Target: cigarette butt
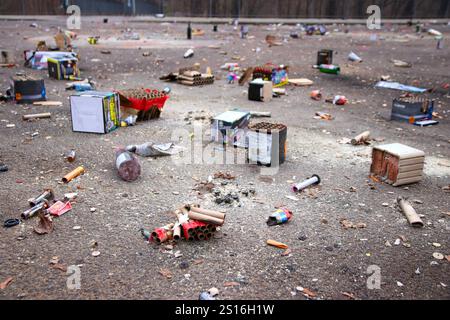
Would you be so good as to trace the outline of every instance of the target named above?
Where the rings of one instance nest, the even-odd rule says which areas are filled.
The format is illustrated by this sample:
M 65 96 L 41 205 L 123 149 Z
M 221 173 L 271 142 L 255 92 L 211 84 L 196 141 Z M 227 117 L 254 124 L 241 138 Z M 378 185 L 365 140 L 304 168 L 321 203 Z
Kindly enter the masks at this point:
M 27 120 L 41 118 L 51 118 L 51 113 L 38 113 L 40 114 L 35 114 L 23 115 L 23 120 Z
M 226 215 L 223 213 L 216 211 L 205 209 L 197 207 L 191 207 L 190 210 L 194 212 L 209 216 L 223 220 L 224 220 Z
M 274 246 L 281 249 L 288 249 L 288 246 L 286 244 L 279 242 L 278 242 L 274 240 L 267 240 L 267 244 L 271 246 Z
M 85 171 L 83 167 L 81 166 L 80 166 L 62 178 L 62 180 L 64 183 L 68 183 L 69 182 L 75 178 L 82 174 L 84 174 Z
M 205 223 L 217 225 L 223 225 L 224 221 L 224 220 L 213 217 L 195 212 L 191 211 L 189 211 L 188 216 L 191 219 L 200 221 Z

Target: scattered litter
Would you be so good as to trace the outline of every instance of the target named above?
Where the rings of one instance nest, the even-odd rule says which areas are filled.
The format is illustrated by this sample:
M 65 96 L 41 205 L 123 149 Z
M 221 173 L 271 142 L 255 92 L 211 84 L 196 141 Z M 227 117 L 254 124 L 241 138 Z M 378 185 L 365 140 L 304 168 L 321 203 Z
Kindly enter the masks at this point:
M 444 255 L 443 254 L 438 252 L 434 252 L 433 255 L 434 258 L 438 260 L 442 260 L 444 259 Z
M 412 206 L 406 199 L 402 197 L 397 197 L 397 202 L 402 210 L 408 221 L 413 227 L 422 227 L 424 226 L 423 222 Z
M 344 229 L 350 229 L 348 228 L 356 229 L 360 229 L 365 228 L 368 226 L 364 223 L 358 223 L 354 224 L 354 223 L 347 219 L 342 219 L 341 218 L 340 223 Z
M 96 257 L 100 255 L 100 251 L 93 251 L 92 254 L 93 257 Z
M 351 140 L 351 144 L 354 145 L 370 144 L 370 131 L 366 131 L 358 135 L 352 139 Z
M 184 54 L 184 58 L 186 59 L 191 58 L 194 56 L 194 50 L 192 49 L 188 49 Z
M 348 60 L 354 62 L 359 62 L 359 63 L 363 62 L 362 58 L 359 57 L 356 53 L 352 52 L 351 52 L 348 57 Z
M 37 101 L 33 102 L 33 105 L 42 106 L 62 106 L 63 104 L 62 102 L 58 101 Z
M 42 211 L 40 211 L 38 215 L 39 219 L 38 225 L 33 228 L 34 232 L 40 235 L 47 234 L 53 231 L 54 225 L 52 219 L 49 215 L 47 215 Z
M 4 280 L 4 281 L 0 283 L 0 289 L 2 290 L 6 289 L 13 281 L 14 279 L 13 277 L 9 277 Z
M 286 244 L 273 240 L 267 240 L 267 245 L 273 246 L 281 249 L 288 249 L 288 246 Z
M 309 186 L 316 185 L 320 184 L 321 180 L 319 176 L 317 175 L 313 175 L 313 176 L 300 183 L 294 184 L 292 187 L 292 191 L 298 193 L 296 192 L 300 192 L 305 189 L 309 187 Z
M 322 99 L 322 95 L 320 90 L 313 90 L 310 94 L 311 99 L 318 101 Z
M 394 65 L 394 66 L 399 67 L 407 68 L 411 68 L 412 66 L 412 64 L 411 63 L 400 60 L 394 60 L 396 59 L 390 61 L 395 64 Z
M 293 214 L 290 210 L 283 208 L 281 208 L 276 211 L 270 215 L 267 221 L 267 225 L 269 226 L 273 226 L 286 223 L 292 218 Z
M 377 88 L 385 88 L 389 89 L 405 91 L 415 93 L 423 93 L 427 91 L 428 91 L 428 89 L 420 88 L 412 86 L 401 84 L 397 82 L 393 82 L 381 81 L 374 86 Z
M 316 119 L 329 120 L 329 121 L 334 119 L 332 115 L 328 113 L 322 112 L 316 112 L 314 117 L 312 118 Z

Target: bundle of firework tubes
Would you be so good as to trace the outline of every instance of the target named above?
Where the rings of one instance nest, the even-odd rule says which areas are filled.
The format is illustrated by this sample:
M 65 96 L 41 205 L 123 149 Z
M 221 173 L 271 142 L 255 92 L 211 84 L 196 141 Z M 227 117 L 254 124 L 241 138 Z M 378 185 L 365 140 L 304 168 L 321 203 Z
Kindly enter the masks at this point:
M 224 225 L 225 214 L 220 212 L 201 208 L 195 205 L 186 205 L 181 208 L 174 211 L 174 213 L 177 217 L 177 221 L 160 228 L 155 229 L 150 235 L 149 240 L 161 243 L 171 240 L 178 241 L 183 238 L 188 241 L 201 240 L 209 240 L 212 236 L 218 227 Z
M 126 118 L 130 115 L 137 115 L 137 121 L 146 121 L 152 119 L 159 118 L 165 103 L 169 97 L 168 91 L 161 91 L 153 89 L 140 88 L 136 89 L 131 89 L 118 91 L 120 102 L 122 118 Z

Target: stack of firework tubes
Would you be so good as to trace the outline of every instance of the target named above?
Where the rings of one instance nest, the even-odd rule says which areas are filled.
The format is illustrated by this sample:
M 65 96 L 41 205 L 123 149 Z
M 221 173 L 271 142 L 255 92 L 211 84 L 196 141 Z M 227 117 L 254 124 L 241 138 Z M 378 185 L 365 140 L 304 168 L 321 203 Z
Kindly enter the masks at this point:
M 203 74 L 197 71 L 183 71 L 185 72 L 179 74 L 177 78 L 179 84 L 180 83 L 186 85 L 192 86 L 196 86 L 212 84 L 214 83 L 214 77 L 213 75 Z
M 158 243 L 162 243 L 171 240 L 178 241 L 183 238 L 188 241 L 201 240 L 209 240 L 218 227 L 219 226 L 223 226 L 226 214 L 220 212 L 201 208 L 197 206 L 186 205 L 179 209 L 175 210 L 174 214 L 178 217 L 176 223 L 171 223 L 161 228 L 155 229 L 151 234 L 150 241 L 154 241 Z
M 125 114 L 134 114 L 138 116 L 136 121 L 145 121 L 151 119 L 159 118 L 162 110 L 166 101 L 170 97 L 163 91 L 148 89 L 141 88 L 137 89 L 131 89 L 118 91 L 120 99 L 121 110 L 125 108 Z

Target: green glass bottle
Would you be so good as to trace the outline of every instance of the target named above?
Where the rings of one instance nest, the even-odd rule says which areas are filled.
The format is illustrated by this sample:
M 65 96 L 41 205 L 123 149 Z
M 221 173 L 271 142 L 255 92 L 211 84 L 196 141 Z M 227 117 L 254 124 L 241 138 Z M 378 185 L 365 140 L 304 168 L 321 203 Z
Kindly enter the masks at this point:
M 319 70 L 323 73 L 334 74 L 340 74 L 340 67 L 335 65 L 327 65 L 323 64 L 319 66 Z

